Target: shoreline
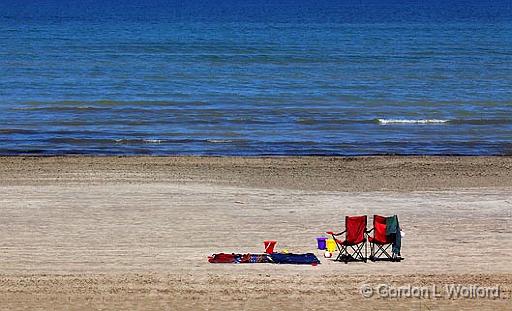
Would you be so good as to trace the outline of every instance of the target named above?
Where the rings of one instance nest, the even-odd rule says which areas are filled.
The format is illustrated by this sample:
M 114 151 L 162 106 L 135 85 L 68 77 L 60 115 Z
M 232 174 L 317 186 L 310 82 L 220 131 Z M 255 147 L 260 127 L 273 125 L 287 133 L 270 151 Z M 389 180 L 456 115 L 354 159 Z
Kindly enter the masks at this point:
M 253 155 L 242 155 L 238 156 L 230 155 L 125 155 L 121 154 L 117 155 L 100 155 L 78 154 L 47 155 L 39 154 L 35 155 L 29 154 L 21 154 L 17 155 L 0 155 L 0 158 L 142 158 L 209 158 L 240 159 L 253 159 L 257 158 L 270 159 L 291 159 L 302 158 L 306 159 L 310 158 L 325 159 L 325 158 L 334 159 L 356 160 L 357 159 L 371 159 L 380 158 L 384 159 L 388 158 L 431 158 L 435 159 L 466 158 L 512 158 L 512 155 L 438 155 L 422 155 L 410 154 L 400 155 L 396 154 L 382 155 Z
M 269 188 L 297 190 L 352 191 L 407 191 L 497 187 L 512 187 L 512 157 L 500 156 L 448 156 L 386 156 L 364 157 L 227 157 L 190 156 L 166 157 L 140 156 L 67 156 L 61 157 L 16 156 L 12 157 L 0 157 L 0 185 L 83 183 L 201 183 L 220 184 L 241 187 Z

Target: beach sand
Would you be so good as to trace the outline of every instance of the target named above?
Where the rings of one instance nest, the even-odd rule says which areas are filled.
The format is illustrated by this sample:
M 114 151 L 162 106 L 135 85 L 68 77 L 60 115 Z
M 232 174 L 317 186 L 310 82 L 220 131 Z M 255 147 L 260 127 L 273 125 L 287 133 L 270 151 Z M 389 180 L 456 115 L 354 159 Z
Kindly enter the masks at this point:
M 259 310 L 344 310 L 348 308 L 362 310 L 512 310 L 512 157 L 364 157 L 350 158 L 326 157 L 242 158 L 192 157 L 0 157 L 0 305 L 2 309 L 58 310 L 123 309 L 137 310 L 226 309 Z M 398 214 L 405 234 L 402 251 L 405 260 L 399 263 L 377 262 L 342 264 L 321 257 L 322 264 L 315 266 L 257 264 L 235 265 L 208 264 L 206 256 L 218 252 L 262 252 L 264 239 L 278 240 L 277 249 L 295 252 L 314 252 L 318 255 L 315 238 L 327 230 L 342 230 L 344 215 Z M 489 297 L 448 299 L 445 289 L 448 284 L 475 285 L 482 287 L 500 287 L 500 297 L 495 299 Z M 442 298 L 384 298 L 386 286 L 393 288 L 411 286 L 437 289 Z M 383 292 L 364 299 L 359 289 L 366 284 Z

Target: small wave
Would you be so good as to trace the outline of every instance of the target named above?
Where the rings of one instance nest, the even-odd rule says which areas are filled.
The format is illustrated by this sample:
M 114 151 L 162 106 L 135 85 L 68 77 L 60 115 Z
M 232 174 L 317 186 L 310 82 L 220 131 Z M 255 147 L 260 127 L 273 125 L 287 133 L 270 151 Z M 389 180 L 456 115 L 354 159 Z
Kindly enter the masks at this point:
M 230 143 L 234 141 L 227 139 L 226 139 L 207 139 L 207 142 L 212 143 Z
M 131 138 L 85 138 L 63 137 L 55 137 L 44 140 L 47 142 L 59 144 L 87 145 L 109 145 L 113 144 L 124 145 L 130 145 L 153 144 L 175 144 L 198 143 L 205 142 L 205 139 L 153 139 Z
M 159 144 L 163 142 L 165 142 L 165 140 L 159 139 L 114 139 L 115 142 L 119 144 L 132 144 L 136 143 L 155 144 Z
M 143 139 L 143 142 L 148 143 L 153 143 L 158 144 L 162 143 L 163 140 L 159 139 Z
M 379 123 L 384 125 L 391 124 L 444 124 L 449 122 L 449 120 L 439 119 L 378 119 Z

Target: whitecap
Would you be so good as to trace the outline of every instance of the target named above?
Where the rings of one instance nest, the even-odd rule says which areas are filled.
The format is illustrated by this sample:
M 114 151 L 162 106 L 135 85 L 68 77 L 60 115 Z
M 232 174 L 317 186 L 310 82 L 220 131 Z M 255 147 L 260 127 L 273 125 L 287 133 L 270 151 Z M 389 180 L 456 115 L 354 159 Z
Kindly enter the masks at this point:
M 378 119 L 379 123 L 384 125 L 391 124 L 443 124 L 449 122 L 449 120 L 439 119 Z
M 142 140 L 146 143 L 154 143 L 158 144 L 162 142 L 162 140 L 158 139 L 144 139 Z

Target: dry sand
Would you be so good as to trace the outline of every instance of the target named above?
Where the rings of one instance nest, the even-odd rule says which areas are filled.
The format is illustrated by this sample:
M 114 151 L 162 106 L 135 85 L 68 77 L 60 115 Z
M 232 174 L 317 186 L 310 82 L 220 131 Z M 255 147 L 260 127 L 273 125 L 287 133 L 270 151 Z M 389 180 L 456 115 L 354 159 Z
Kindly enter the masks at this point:
M 389 157 L 343 158 L 315 157 L 273 158 L 146 157 L 2 157 L 0 163 L 0 309 L 58 310 L 121 309 L 139 310 L 220 309 L 331 310 L 357 309 L 404 310 L 512 310 L 512 193 L 512 157 Z M 317 267 L 267 264 L 217 265 L 207 263 L 207 256 L 215 252 L 262 252 L 264 239 L 278 239 L 278 249 L 286 248 L 294 252 L 315 251 L 315 237 L 329 229 L 341 229 L 344 214 L 398 214 L 405 234 L 402 263 L 356 263 L 344 264 L 321 258 L 322 264 Z M 443 298 L 363 298 L 359 290 L 365 283 L 376 289 L 379 285 L 437 287 Z M 500 299 L 446 299 L 444 286 L 451 283 L 484 287 L 500 286 Z

